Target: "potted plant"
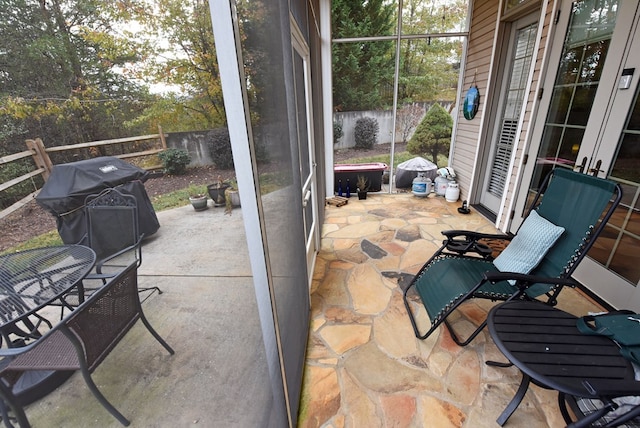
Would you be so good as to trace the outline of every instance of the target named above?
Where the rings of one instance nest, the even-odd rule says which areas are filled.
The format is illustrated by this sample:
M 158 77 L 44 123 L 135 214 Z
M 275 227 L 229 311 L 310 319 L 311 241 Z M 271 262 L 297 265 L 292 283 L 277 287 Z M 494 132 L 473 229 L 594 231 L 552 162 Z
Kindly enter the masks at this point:
M 225 212 L 230 214 L 233 208 L 240 206 L 240 199 L 235 178 L 228 181 L 229 186 L 225 191 Z
M 206 210 L 208 207 L 207 202 L 208 204 L 208 199 L 206 194 L 194 194 L 189 196 L 189 200 L 194 209 L 194 210 L 199 211 Z
M 225 206 L 226 202 L 225 193 L 226 190 L 229 186 L 229 184 L 223 182 L 219 175 L 216 183 L 208 185 L 207 188 L 209 195 L 213 201 L 215 206 Z
M 361 201 L 362 200 L 367 198 L 367 194 L 369 187 L 368 179 L 364 176 L 362 175 L 358 175 L 356 185 L 358 197 Z

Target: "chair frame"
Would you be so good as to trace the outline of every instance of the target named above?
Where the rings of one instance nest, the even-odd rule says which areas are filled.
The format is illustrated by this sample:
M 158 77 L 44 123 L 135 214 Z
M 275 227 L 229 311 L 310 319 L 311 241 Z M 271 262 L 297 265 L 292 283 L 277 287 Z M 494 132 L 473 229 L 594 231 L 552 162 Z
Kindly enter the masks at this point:
M 93 194 L 86 197 L 84 206 L 86 227 L 87 233 L 84 240 L 89 247 L 95 249 L 97 243 L 92 241 L 93 219 L 93 213 L 102 209 L 113 209 L 119 207 L 131 211 L 131 223 L 136 239 L 132 239 L 133 244 L 122 249 L 105 257 L 99 258 L 96 263 L 96 271 L 87 277 L 89 279 L 100 279 L 104 281 L 109 278 L 111 278 L 116 274 L 103 272 L 103 268 L 111 261 L 131 251 L 135 251 L 136 267 L 140 266 L 142 262 L 142 242 L 144 238 L 144 234 L 140 232 L 137 199 L 132 195 L 128 195 L 121 192 L 116 188 L 108 188 L 97 194 Z M 155 291 L 162 295 L 162 291 L 158 286 L 139 288 L 140 292 L 152 291 L 145 297 L 144 301 Z
M 532 274 L 523 274 L 507 272 L 485 272 L 475 285 L 468 292 L 456 299 L 452 305 L 448 306 L 444 316 L 431 323 L 431 327 L 425 332 L 421 332 L 416 320 L 416 315 L 411 307 L 408 294 L 416 285 L 417 280 L 428 270 L 432 262 L 438 259 L 447 257 L 464 258 L 489 262 L 493 260 L 491 248 L 482 241 L 502 241 L 506 243 L 514 238 L 510 235 L 494 234 L 487 234 L 470 231 L 458 230 L 441 231 L 445 238 L 442 245 L 419 271 L 403 293 L 403 300 L 416 337 L 422 340 L 426 339 L 444 323 L 453 339 L 458 346 L 466 346 L 487 326 L 486 318 L 466 339 L 461 339 L 447 319 L 450 313 L 471 298 L 483 298 L 495 301 L 507 301 L 517 299 L 533 299 L 526 294 L 527 290 L 535 284 L 547 284 L 553 286 L 551 291 L 545 292 L 546 303 L 553 306 L 557 304 L 557 297 L 565 286 L 575 287 L 580 284 L 571 277 L 579 263 L 586 255 L 604 228 L 622 199 L 622 190 L 620 185 L 616 183 L 610 204 L 601 217 L 599 224 L 591 227 L 590 233 L 584 237 L 580 246 L 559 276 L 553 277 L 537 275 L 534 270 Z M 516 280 L 512 293 L 508 295 L 492 295 L 488 296 L 479 292 L 480 288 L 487 283 L 494 284 L 507 280 Z M 554 169 L 545 178 L 537 194 L 527 211 L 526 216 L 539 205 L 544 194 L 558 169 Z
M 613 398 L 629 396 L 636 396 L 640 395 L 640 382 L 636 381 L 621 381 L 607 382 L 606 381 L 595 385 L 594 395 L 600 395 L 599 399 L 602 403 L 602 407 L 587 415 L 583 414 L 577 403 L 578 398 L 567 394 L 559 393 L 558 398 L 558 402 L 560 410 L 567 427 L 574 428 L 584 428 L 589 427 L 596 422 L 618 408 L 618 404 L 613 401 Z M 639 417 L 640 417 L 640 405 L 636 405 L 626 412 L 616 417 L 612 417 L 609 422 L 600 426 L 607 427 L 615 427 L 623 425 Z M 581 415 L 575 421 L 568 409 L 575 415 Z

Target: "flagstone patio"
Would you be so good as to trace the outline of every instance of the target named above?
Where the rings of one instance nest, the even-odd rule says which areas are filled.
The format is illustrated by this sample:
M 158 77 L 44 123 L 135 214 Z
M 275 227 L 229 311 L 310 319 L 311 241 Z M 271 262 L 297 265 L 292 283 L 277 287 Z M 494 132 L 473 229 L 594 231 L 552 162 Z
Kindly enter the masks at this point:
M 486 366 L 485 360 L 505 361 L 485 330 L 465 348 L 457 347 L 444 327 L 424 341 L 416 339 L 402 301 L 402 289 L 442 242 L 441 229 L 467 229 L 490 233 L 498 232 L 486 219 L 475 212 L 465 215 L 456 212 L 460 203 L 448 203 L 441 197 L 420 198 L 407 194 L 372 194 L 365 200 L 350 199 L 348 204 L 340 207 L 327 206 L 320 251 L 316 262 L 311 293 L 311 326 L 299 423 L 299 427 L 495 427 L 497 418 L 515 393 L 520 381 L 517 369 Z M 565 426 L 557 405 L 557 393 L 533 386 L 506 425 L 514 427 L 556 427 Z M 483 300 L 464 304 L 452 320 L 455 327 L 463 332 L 471 330 L 494 304 Z M 577 290 L 567 289 L 561 295 L 559 307 L 577 315 L 603 310 Z M 423 312 L 422 325 L 428 325 L 428 320 Z

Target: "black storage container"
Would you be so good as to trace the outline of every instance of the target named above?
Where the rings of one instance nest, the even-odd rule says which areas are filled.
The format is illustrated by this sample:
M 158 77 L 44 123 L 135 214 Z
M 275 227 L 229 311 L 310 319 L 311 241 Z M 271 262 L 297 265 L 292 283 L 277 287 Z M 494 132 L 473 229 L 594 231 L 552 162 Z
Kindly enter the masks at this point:
M 101 157 L 92 159 L 64 164 L 55 165 L 50 176 L 36 198 L 37 203 L 56 217 L 58 231 L 65 244 L 73 244 L 80 243 L 86 235 L 86 228 L 83 209 L 86 197 L 98 193 L 108 188 L 116 187 L 123 193 L 135 196 L 137 201 L 140 232 L 146 237 L 156 232 L 160 226 L 158 219 L 144 187 L 144 182 L 148 177 L 148 172 L 140 168 L 114 157 Z

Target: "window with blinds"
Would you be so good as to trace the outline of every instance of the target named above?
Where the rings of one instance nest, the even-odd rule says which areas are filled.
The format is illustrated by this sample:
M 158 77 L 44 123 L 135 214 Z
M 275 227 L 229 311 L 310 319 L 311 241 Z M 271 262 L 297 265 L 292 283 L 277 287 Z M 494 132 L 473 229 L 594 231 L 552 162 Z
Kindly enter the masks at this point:
M 511 157 L 517 134 L 517 130 L 525 95 L 535 42 L 537 22 L 517 31 L 511 60 L 512 66 L 506 91 L 504 95 L 502 111 L 501 126 L 495 148 L 487 191 L 498 198 L 502 197 L 505 187 Z

